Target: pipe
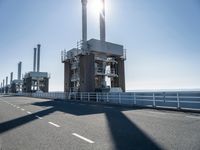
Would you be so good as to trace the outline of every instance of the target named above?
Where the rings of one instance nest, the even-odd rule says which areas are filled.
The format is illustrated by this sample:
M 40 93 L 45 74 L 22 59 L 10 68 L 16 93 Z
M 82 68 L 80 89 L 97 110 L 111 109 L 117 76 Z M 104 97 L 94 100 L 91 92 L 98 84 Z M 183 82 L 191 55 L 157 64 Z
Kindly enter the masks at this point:
M 22 66 L 22 62 L 19 62 L 18 65 L 18 80 L 21 80 L 21 72 Z
M 36 56 L 37 48 L 34 48 L 34 52 L 33 65 L 33 72 L 37 71 L 36 70 Z
M 37 59 L 37 72 L 41 71 L 40 70 L 40 51 L 41 45 L 39 43 L 37 46 L 37 51 L 38 49 L 37 54 L 38 54 Z
M 106 41 L 106 32 L 105 17 L 105 0 L 101 0 L 102 4 L 102 8 L 103 7 L 101 12 L 100 13 L 100 40 L 102 41 Z
M 10 85 L 12 83 L 13 77 L 13 72 L 11 72 L 10 75 Z
M 81 0 L 82 2 L 82 35 L 83 49 L 86 49 L 87 35 L 87 0 Z

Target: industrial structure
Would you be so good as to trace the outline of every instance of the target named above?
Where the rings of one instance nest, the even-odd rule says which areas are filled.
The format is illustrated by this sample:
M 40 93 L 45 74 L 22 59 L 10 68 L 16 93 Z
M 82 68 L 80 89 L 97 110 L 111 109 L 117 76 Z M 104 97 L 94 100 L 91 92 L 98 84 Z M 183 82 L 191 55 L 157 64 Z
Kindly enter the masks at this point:
M 68 51 L 62 51 L 62 61 L 64 64 L 64 91 L 67 92 L 108 92 L 111 88 L 120 89 L 125 92 L 125 75 L 124 62 L 126 58 L 124 49 L 122 45 L 109 42 L 106 41 L 105 13 L 105 4 L 104 0 L 102 0 L 103 8 L 101 13 L 100 11 L 100 40 L 96 39 L 92 39 L 88 40 L 87 37 L 87 0 L 82 0 L 82 41 L 77 43 L 77 47 L 72 49 Z
M 37 48 L 34 48 L 33 66 L 33 71 L 29 72 L 24 75 L 23 82 L 23 86 L 22 91 L 28 93 L 30 93 L 38 91 L 44 92 L 48 92 L 49 88 L 49 77 L 47 72 L 40 72 L 40 51 L 41 45 L 39 44 L 38 43 Z M 37 64 L 37 71 L 36 68 L 36 62 Z
M 14 79 L 13 81 L 13 72 L 11 72 L 10 77 L 10 88 L 9 89 L 11 90 L 8 90 L 12 93 L 17 93 L 22 91 L 22 78 L 20 77 L 22 77 L 21 73 L 22 67 L 22 62 L 19 62 L 18 65 L 18 74 L 17 79 Z

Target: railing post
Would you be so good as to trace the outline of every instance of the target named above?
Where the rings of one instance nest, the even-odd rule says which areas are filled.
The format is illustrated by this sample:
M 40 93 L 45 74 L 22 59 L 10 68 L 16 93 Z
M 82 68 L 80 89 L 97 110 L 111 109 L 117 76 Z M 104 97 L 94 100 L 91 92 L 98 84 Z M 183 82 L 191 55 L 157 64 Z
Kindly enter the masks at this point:
M 180 109 L 180 104 L 179 93 L 177 91 L 177 109 Z
M 90 93 L 88 93 L 88 101 L 90 101 Z
M 96 93 L 96 101 L 98 102 L 99 101 L 98 98 L 98 93 Z
M 121 104 L 121 94 L 119 92 L 119 104 Z
M 134 91 L 134 103 L 136 106 L 136 95 Z
M 156 107 L 155 98 L 155 93 L 153 91 L 153 107 Z
M 108 92 L 106 95 L 106 101 L 109 102 L 108 96 Z
M 82 102 L 82 92 L 80 92 L 81 100 Z

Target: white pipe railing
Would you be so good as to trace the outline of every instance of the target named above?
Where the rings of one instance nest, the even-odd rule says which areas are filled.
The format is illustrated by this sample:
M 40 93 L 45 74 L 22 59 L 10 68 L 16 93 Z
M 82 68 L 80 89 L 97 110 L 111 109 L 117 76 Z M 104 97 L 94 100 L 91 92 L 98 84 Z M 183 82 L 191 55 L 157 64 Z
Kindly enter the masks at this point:
M 190 92 L 191 91 L 185 92 L 136 92 L 114 93 L 105 93 L 89 92 L 91 93 L 86 92 L 70 93 L 59 92 L 39 93 L 17 93 L 11 94 L 9 95 L 23 96 L 52 99 L 69 100 L 73 100 L 90 102 L 105 103 L 124 105 L 132 106 L 135 105 L 145 106 L 152 107 L 165 107 L 169 108 L 169 107 L 177 109 L 193 109 L 200 110 L 200 91 Z

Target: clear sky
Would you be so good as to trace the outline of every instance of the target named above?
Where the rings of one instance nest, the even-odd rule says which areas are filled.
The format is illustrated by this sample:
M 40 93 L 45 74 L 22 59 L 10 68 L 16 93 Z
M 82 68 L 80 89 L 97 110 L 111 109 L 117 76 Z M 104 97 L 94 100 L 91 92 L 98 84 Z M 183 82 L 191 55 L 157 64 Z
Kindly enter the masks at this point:
M 191 89 L 196 88 L 200 89 L 200 0 L 106 0 L 106 25 L 107 41 L 124 45 L 127 50 L 126 71 L 126 86 L 127 90 L 149 89 Z M 13 71 L 14 73 L 14 78 L 17 78 L 17 63 L 22 60 L 22 73 L 31 71 L 33 67 L 33 49 L 39 42 L 41 45 L 41 71 L 45 71 L 51 73 L 50 86 L 50 91 L 59 91 L 63 90 L 64 71 L 64 67 L 61 61 L 61 50 L 65 49 L 68 50 L 76 46 L 76 42 L 81 39 L 81 0 L 0 0 L 0 82 Z M 99 38 L 99 31 L 98 16 L 90 6 L 88 12 L 88 38 Z M 90 4 L 92 0 L 88 0 Z

